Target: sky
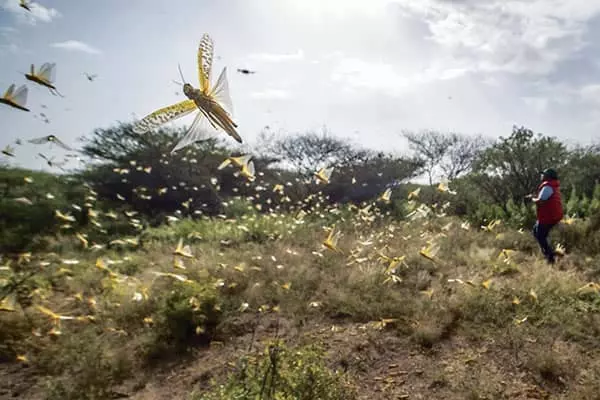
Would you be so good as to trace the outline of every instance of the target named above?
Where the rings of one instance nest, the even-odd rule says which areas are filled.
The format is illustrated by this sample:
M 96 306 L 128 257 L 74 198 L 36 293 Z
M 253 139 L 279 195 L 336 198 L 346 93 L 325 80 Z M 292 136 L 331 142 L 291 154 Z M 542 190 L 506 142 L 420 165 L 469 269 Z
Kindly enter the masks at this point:
M 209 33 L 215 42 L 214 80 L 222 68 L 227 67 L 235 120 L 244 141 L 251 145 L 266 126 L 273 132 L 291 133 L 326 130 L 369 148 L 399 152 L 407 151 L 401 132 L 431 129 L 492 137 L 509 136 L 514 124 L 573 143 L 589 143 L 600 129 L 600 41 L 594 39 L 600 37 L 600 0 L 173 0 L 112 0 L 92 1 L 40 0 L 33 3 L 31 13 L 19 7 L 19 0 L 0 0 L 0 91 L 12 84 L 27 84 L 29 113 L 0 105 L 0 147 L 22 140 L 54 134 L 73 147 L 81 147 L 78 138 L 120 122 L 130 122 L 159 108 L 183 100 L 177 67 L 180 63 L 186 80 L 197 85 L 196 50 L 203 33 Z M 48 90 L 24 79 L 22 72 L 46 62 L 56 62 L 56 86 L 65 97 L 52 96 Z M 61 154 L 56 148 L 27 144 L 17 147 L 12 164 L 38 169 L 46 166 L 36 153 Z M 239 67 L 257 71 L 249 76 L 235 72 Z M 188 125 L 194 117 L 187 116 L 174 124 Z M 98 74 L 92 83 L 83 73 Z M 43 122 L 38 113 L 46 114 L 50 123 Z

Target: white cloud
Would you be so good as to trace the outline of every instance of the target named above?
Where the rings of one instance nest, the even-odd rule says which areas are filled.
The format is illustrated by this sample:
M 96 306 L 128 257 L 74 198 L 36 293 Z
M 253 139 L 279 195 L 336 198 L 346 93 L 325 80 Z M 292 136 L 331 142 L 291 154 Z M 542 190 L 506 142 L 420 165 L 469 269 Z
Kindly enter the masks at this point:
M 482 84 L 487 85 L 491 87 L 500 87 L 501 85 L 501 81 L 498 77 L 489 75 L 482 78 L 481 81 Z
M 331 75 L 331 79 L 335 82 L 344 84 L 351 87 L 362 88 L 385 91 L 393 95 L 405 89 L 410 83 L 409 79 L 402 76 L 396 72 L 391 64 L 369 62 L 355 58 L 343 58 L 335 66 Z
M 50 46 L 55 48 L 59 48 L 71 51 L 77 51 L 86 53 L 91 54 L 101 54 L 100 50 L 92 46 L 77 40 L 67 40 L 67 41 L 55 43 L 51 44 Z
M 288 54 L 282 54 L 262 53 L 252 54 L 248 56 L 249 59 L 257 61 L 277 63 L 278 62 L 296 61 L 304 59 L 304 53 L 302 50 L 298 50 L 296 53 Z
M 438 71 L 436 68 L 432 68 L 425 70 L 430 73 L 430 77 L 433 78 L 435 73 L 440 73 L 436 77 L 441 80 L 449 80 L 458 78 L 472 71 L 468 68 L 464 67 L 456 67 L 452 68 L 444 69 Z
M 15 28 L 11 27 L 0 27 L 0 39 L 3 39 L 6 43 L 1 44 L 6 47 L 8 44 L 8 42 L 12 42 L 16 37 L 17 35 L 17 31 Z
M 337 50 L 330 53 L 326 54 L 323 58 L 327 60 L 330 59 L 338 59 L 344 56 L 344 53 L 341 51 Z
M 549 103 L 549 99 L 546 97 L 528 96 L 524 96 L 526 97 L 522 97 L 522 99 L 526 105 L 530 107 L 535 111 L 539 113 L 542 113 L 546 111 L 548 107 Z
M 5 26 L 1 27 L 0 28 L 0 34 L 5 35 L 9 35 L 17 32 L 16 28 L 12 27 Z
M 582 109 L 586 110 L 585 118 L 582 122 L 585 127 L 591 128 L 596 132 L 600 127 L 600 83 L 595 83 L 586 85 L 574 90 L 576 97 L 583 105 Z M 588 137 L 595 137 L 594 132 Z
M 583 86 L 579 90 L 579 95 L 582 100 L 589 103 L 596 105 L 600 105 L 600 84 L 591 84 Z
M 17 20 L 22 23 L 29 23 L 34 25 L 39 21 L 48 23 L 61 16 L 59 11 L 53 8 L 48 8 L 38 3 L 32 2 L 30 4 L 30 12 L 19 6 L 19 0 L 5 0 L 4 4 L 2 8 L 16 15 Z
M 5 54 L 9 53 L 14 54 L 18 52 L 19 51 L 19 47 L 15 44 L 13 43 L 9 43 L 11 44 L 0 44 L 0 54 Z
M 251 93 L 250 96 L 251 98 L 261 100 L 277 100 L 288 99 L 292 96 L 289 91 L 278 89 L 264 89 L 266 90 Z
M 445 68 L 444 64 L 450 65 L 450 61 L 446 63 L 436 62 L 424 70 L 404 70 L 399 66 L 388 63 L 367 61 L 356 58 L 347 57 L 339 60 L 333 68 L 331 76 L 332 81 L 356 88 L 365 88 L 383 92 L 393 96 L 400 96 L 416 86 L 429 83 L 435 81 L 456 79 L 471 71 L 466 68 L 449 66 Z
M 511 0 L 465 0 L 459 1 L 437 0 L 396 0 L 403 15 L 409 15 L 417 18 L 425 23 L 430 33 L 429 39 L 473 70 L 485 72 L 502 72 L 545 75 L 553 71 L 558 64 L 578 52 L 585 46 L 584 37 L 588 22 L 600 13 L 600 2 L 585 0 Z
M 47 8 L 43 6 L 38 3 L 32 3 L 30 7 L 31 9 L 31 13 L 35 20 L 38 20 L 44 22 L 50 22 L 61 15 L 56 9 L 52 8 Z

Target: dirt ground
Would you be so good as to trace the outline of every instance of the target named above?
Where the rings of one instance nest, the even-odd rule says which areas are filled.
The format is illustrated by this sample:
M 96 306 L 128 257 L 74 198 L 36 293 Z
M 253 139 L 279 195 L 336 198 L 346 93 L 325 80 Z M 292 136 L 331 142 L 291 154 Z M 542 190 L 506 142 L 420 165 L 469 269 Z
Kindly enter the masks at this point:
M 225 344 L 216 344 L 208 348 L 195 350 L 189 357 L 162 365 L 157 369 L 129 381 L 115 389 L 112 398 L 123 398 L 135 400 L 186 399 L 191 392 L 208 388 L 212 379 L 220 380 L 235 367 L 235 362 L 240 356 L 248 353 L 251 342 L 254 351 L 261 351 L 265 342 L 277 336 L 290 344 L 321 343 L 326 349 L 331 367 L 348 373 L 357 389 L 361 400 L 394 399 L 552 399 L 583 398 L 575 394 L 582 377 L 574 376 L 567 382 L 560 376 L 554 383 L 544 379 L 525 366 L 524 355 L 535 351 L 536 338 L 528 338 L 519 352 L 522 356 L 514 353 L 503 343 L 491 338 L 473 340 L 457 334 L 428 348 L 417 345 L 410 337 L 400 335 L 392 329 L 379 331 L 362 324 L 346 324 L 334 325 L 330 322 L 315 323 L 300 330 L 283 321 L 271 320 L 262 322 L 253 336 L 250 331 Z M 0 399 L 44 399 L 44 388 L 32 368 L 19 364 L 0 364 Z M 569 346 L 566 342 L 555 346 Z

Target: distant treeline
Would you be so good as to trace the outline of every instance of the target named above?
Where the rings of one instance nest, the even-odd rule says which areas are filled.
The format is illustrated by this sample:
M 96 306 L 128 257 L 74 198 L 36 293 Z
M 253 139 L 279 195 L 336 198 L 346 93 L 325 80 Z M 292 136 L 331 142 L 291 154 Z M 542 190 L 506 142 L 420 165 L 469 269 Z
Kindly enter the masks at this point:
M 449 211 L 478 223 L 499 218 L 516 226 L 531 223 L 534 209 L 522 199 L 538 186 L 540 170 L 553 166 L 559 173 L 565 200 L 565 211 L 570 216 L 584 218 L 600 211 L 600 145 L 568 146 L 557 139 L 534 133 L 526 128 L 514 127 L 511 135 L 493 141 L 483 137 L 431 131 L 406 132 L 400 138 L 408 141 L 410 150 L 403 154 L 370 150 L 323 132 L 311 132 L 293 135 L 262 134 L 252 148 L 230 148 L 214 140 L 198 143 L 172 155 L 169 151 L 185 131 L 178 129 L 164 129 L 142 135 L 135 134 L 127 123 L 96 131 L 85 140 L 81 152 L 90 159 L 83 169 L 64 175 L 55 175 L 18 169 L 7 166 L 0 168 L 0 252 L 12 252 L 44 245 L 43 237 L 70 231 L 95 231 L 97 235 L 136 234 L 146 226 L 164 223 L 168 216 L 179 218 L 198 218 L 220 215 L 240 215 L 239 203 L 261 212 L 283 212 L 309 208 L 323 197 L 330 203 L 360 203 L 375 200 L 387 188 L 393 188 L 391 204 L 379 204 L 394 217 L 401 218 L 408 193 L 418 186 L 407 182 L 416 177 L 425 176 L 430 184 L 421 187 L 420 201 L 430 204 L 450 202 Z M 236 174 L 236 167 L 217 169 L 224 159 L 242 154 L 252 154 L 257 178 L 252 182 Z M 334 167 L 329 185 L 315 184 L 312 174 L 322 167 Z M 440 180 L 448 180 L 453 194 L 436 190 Z M 89 213 L 105 215 L 106 225 L 95 218 L 91 227 Z M 73 216 L 74 221 L 66 221 L 56 216 L 56 210 Z M 128 212 L 129 217 L 120 224 L 115 216 Z

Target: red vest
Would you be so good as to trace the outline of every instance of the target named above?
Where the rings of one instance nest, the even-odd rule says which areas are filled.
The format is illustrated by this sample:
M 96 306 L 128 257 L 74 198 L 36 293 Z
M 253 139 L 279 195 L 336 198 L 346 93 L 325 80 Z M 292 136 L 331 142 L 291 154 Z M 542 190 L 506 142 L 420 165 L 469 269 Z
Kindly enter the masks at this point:
M 540 201 L 537 205 L 537 219 L 540 224 L 557 224 L 563 217 L 563 210 L 560 189 L 560 182 L 557 180 L 549 180 L 541 183 L 538 188 L 538 195 L 544 186 L 550 186 L 553 190 L 553 192 L 549 199 L 545 201 Z

